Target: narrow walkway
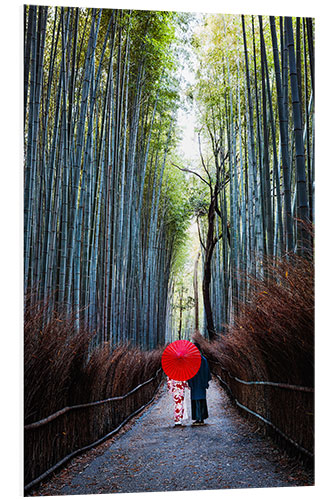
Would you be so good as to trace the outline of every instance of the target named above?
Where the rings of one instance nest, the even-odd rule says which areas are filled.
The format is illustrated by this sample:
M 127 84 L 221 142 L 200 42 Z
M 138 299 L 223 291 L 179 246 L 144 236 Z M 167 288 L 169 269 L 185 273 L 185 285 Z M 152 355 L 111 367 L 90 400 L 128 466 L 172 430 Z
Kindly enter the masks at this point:
M 173 428 L 172 405 L 171 397 L 164 386 L 158 400 L 137 419 L 130 429 L 111 442 L 102 444 L 103 449 L 97 456 L 79 460 L 72 470 L 63 471 L 55 478 L 33 495 L 64 495 L 110 493 L 151 492 L 190 490 L 199 490 L 296 486 L 312 484 L 307 473 L 280 454 L 268 441 L 255 432 L 255 426 L 242 419 L 216 381 L 211 381 L 207 396 L 209 416 L 206 426 L 192 427 L 190 418 L 185 421 L 185 427 Z M 190 408 L 189 393 L 185 403 Z

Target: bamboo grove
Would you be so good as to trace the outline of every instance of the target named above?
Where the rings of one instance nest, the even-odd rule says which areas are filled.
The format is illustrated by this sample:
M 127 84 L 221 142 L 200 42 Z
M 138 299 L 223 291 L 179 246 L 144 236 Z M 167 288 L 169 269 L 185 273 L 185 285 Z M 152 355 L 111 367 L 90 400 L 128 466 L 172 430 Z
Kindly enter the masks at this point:
M 186 13 L 24 6 L 24 149 L 25 171 L 24 206 L 24 287 L 27 304 L 47 303 L 45 322 L 55 309 L 75 317 L 76 325 L 96 332 L 96 343 L 130 341 L 149 350 L 172 338 L 170 329 L 175 278 L 191 217 L 196 217 L 201 248 L 204 330 L 211 340 L 237 317 L 238 305 L 250 298 L 250 276 L 257 278 L 265 272 L 264 260 L 296 255 L 311 258 L 314 239 L 309 228 L 314 222 L 314 21 L 309 18 L 207 15 L 191 36 L 191 50 L 197 55 L 198 67 L 195 83 L 188 87 L 188 97 L 197 113 L 198 137 L 198 165 L 188 165 L 176 156 L 175 149 L 178 141 L 177 110 L 180 105 L 179 67 L 191 17 Z M 197 288 L 193 298 L 180 296 L 192 314 L 195 308 L 195 328 L 199 327 Z M 195 270 L 197 283 L 198 261 Z
M 264 270 L 267 259 L 291 258 L 295 255 L 311 259 L 313 243 L 312 226 L 314 222 L 314 27 L 312 19 L 216 15 L 207 16 L 204 28 L 195 35 L 194 42 L 199 62 L 198 77 L 190 92 L 195 98 L 200 118 L 199 139 L 202 175 L 198 181 L 204 187 L 196 200 L 196 213 L 203 259 L 203 295 L 205 310 L 205 328 L 210 339 L 224 330 L 224 325 L 232 324 L 240 304 L 251 299 L 251 276 L 255 279 L 265 274 Z
M 178 105 L 176 71 L 177 32 L 181 32 L 186 16 L 177 13 L 24 6 L 24 137 L 25 177 L 24 210 L 25 241 L 24 252 L 24 285 L 27 304 L 48 303 L 44 321 L 56 310 L 75 317 L 77 328 L 83 327 L 96 332 L 96 343 L 132 342 L 145 348 L 151 348 L 164 341 L 167 324 L 170 275 L 177 250 L 182 244 L 188 218 L 187 207 L 182 194 L 183 178 L 178 172 L 168 173 L 167 160 L 175 141 L 175 115 Z

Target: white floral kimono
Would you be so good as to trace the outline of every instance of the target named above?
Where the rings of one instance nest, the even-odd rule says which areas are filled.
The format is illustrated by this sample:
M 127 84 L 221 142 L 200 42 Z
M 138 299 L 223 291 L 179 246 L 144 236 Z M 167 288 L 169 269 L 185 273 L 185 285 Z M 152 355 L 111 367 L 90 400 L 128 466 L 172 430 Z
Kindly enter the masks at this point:
M 172 394 L 174 402 L 174 420 L 175 424 L 177 423 L 181 423 L 184 416 L 184 405 L 185 389 L 190 387 L 186 381 L 178 381 L 171 379 L 167 376 L 167 386 L 170 393 Z

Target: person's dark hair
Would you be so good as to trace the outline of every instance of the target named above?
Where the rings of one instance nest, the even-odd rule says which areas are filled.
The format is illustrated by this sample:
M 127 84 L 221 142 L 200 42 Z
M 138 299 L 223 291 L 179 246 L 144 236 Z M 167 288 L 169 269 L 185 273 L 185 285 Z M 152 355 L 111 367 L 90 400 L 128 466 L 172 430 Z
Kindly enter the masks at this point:
M 201 348 L 199 343 L 198 342 L 194 342 L 194 344 L 198 349 L 201 353 Z

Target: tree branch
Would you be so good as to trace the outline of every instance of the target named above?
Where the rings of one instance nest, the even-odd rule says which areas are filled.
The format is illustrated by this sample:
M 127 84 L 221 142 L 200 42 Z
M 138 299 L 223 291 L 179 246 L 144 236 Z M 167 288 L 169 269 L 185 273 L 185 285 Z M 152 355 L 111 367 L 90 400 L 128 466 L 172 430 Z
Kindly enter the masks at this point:
M 224 233 L 219 233 L 221 234 L 217 237 L 216 235 L 213 241 L 213 246 L 215 246 L 218 241 L 222 238 L 223 234 Z
M 199 220 L 197 216 L 197 221 L 198 233 L 200 242 L 206 253 L 207 250 L 205 245 L 204 244 L 202 240 L 201 234 Z
M 212 191 L 212 180 L 208 170 L 204 162 L 201 146 L 200 133 L 198 133 L 198 137 L 199 151 L 202 164 L 205 171 L 208 176 L 209 180 L 209 184 L 207 183 Z
M 170 163 L 174 166 L 180 170 L 186 172 L 191 173 L 197 176 L 205 183 L 211 188 L 211 186 L 201 175 L 196 172 L 189 169 L 180 167 L 174 163 Z

